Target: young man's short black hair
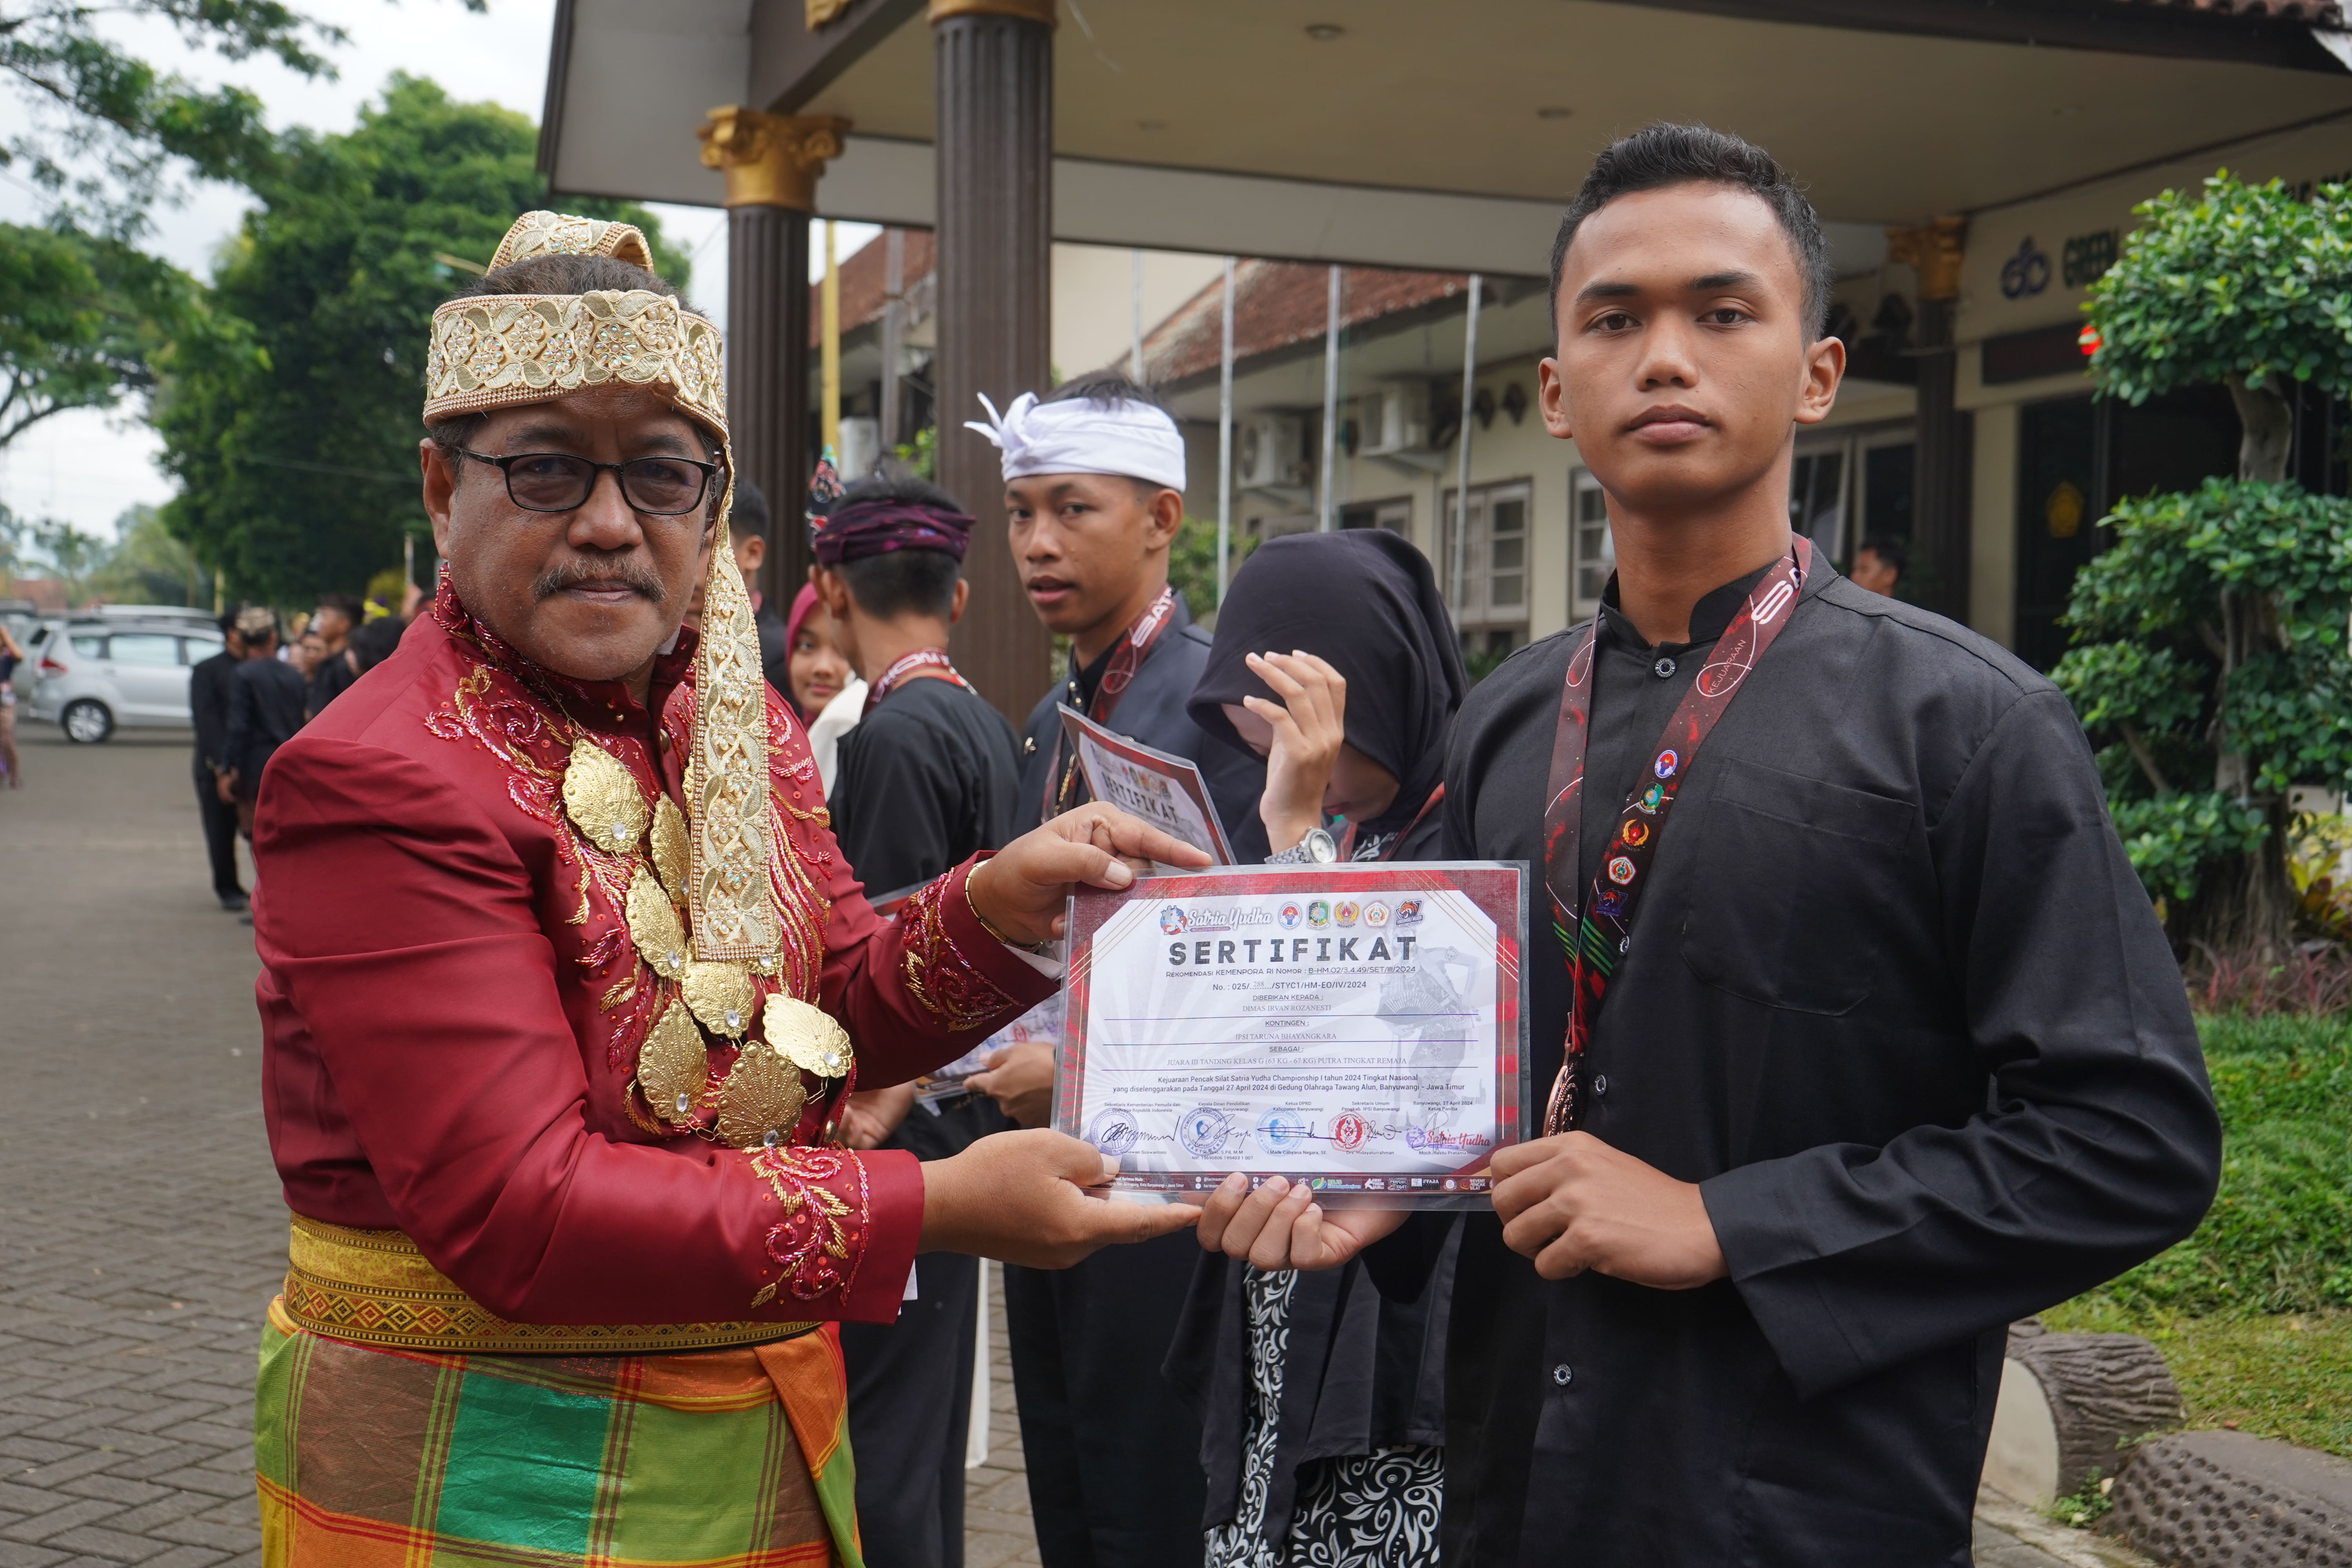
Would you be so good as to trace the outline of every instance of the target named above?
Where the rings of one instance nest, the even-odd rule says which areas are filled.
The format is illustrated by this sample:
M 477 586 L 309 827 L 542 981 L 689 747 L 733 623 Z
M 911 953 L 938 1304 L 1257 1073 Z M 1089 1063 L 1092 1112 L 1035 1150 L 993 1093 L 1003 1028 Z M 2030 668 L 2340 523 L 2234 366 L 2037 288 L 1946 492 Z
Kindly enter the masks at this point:
M 1907 568 L 1907 549 L 1902 541 L 1889 536 L 1874 535 L 1864 539 L 1856 549 L 1856 555 L 1865 551 L 1874 553 L 1881 563 L 1895 572 L 1898 579 Z
M 771 532 L 771 516 L 768 503 L 761 489 L 750 479 L 739 476 L 735 479 L 730 519 L 730 538 L 754 537 L 767 541 Z
M 320 610 L 332 609 L 342 615 L 346 623 L 347 631 L 357 629 L 364 622 L 364 605 L 358 596 L 343 593 L 330 593 L 320 595 L 316 607 Z
M 902 549 L 840 563 L 835 566 L 859 608 L 877 618 L 890 619 L 906 614 L 920 614 L 945 620 L 952 614 L 955 585 L 961 573 L 958 558 L 940 550 Z M 944 489 L 908 473 L 882 473 L 851 483 L 825 510 L 824 516 L 856 501 L 885 500 L 961 514 L 961 505 Z
M 1825 326 L 1835 275 L 1818 216 L 1798 184 L 1768 153 L 1738 136 L 1696 124 L 1657 123 L 1619 139 L 1601 153 L 1564 215 L 1550 255 L 1549 283 L 1553 325 L 1558 330 L 1558 299 L 1566 256 L 1580 223 L 1609 203 L 1622 195 L 1690 183 L 1727 184 L 1755 195 L 1771 209 L 1793 248 L 1803 285 L 1810 335 L 1818 335 Z
M 1084 400 L 1102 405 L 1133 402 L 1169 413 L 1166 404 L 1156 391 L 1118 372 L 1103 371 L 1084 375 L 1057 386 L 1038 400 L 1042 403 Z

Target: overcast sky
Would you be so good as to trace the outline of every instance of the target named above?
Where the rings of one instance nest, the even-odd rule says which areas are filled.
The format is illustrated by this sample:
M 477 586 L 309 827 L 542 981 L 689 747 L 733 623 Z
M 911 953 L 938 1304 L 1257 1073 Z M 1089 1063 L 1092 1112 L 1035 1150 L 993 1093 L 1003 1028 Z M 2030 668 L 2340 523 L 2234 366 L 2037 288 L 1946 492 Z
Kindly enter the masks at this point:
M 268 60 L 231 63 L 189 47 L 169 27 L 115 25 L 115 33 L 148 62 L 201 81 L 236 80 L 261 97 L 272 125 L 346 131 L 394 70 L 433 79 L 458 100 L 492 100 L 537 120 L 541 109 L 554 0 L 489 0 L 487 14 L 471 14 L 451 0 L 295 0 L 297 9 L 345 27 L 353 42 L 330 52 L 340 72 L 337 80 L 309 81 Z M 168 500 L 174 486 L 153 464 L 160 446 L 132 404 L 110 413 L 79 412 L 55 416 L 0 450 L 0 500 L 21 516 L 58 519 L 105 536 L 126 507 Z M 201 277 L 209 277 L 211 257 L 232 234 L 251 199 L 231 186 L 194 187 L 185 205 L 155 213 L 151 248 Z M 693 254 L 691 296 L 725 323 L 726 248 L 721 210 L 666 205 L 656 208 L 670 237 Z M 40 205 L 21 180 L 0 170 L 0 221 L 32 222 Z M 877 231 L 866 226 L 844 225 L 839 247 L 845 257 Z M 13 102 L 0 101 L 0 124 L 15 121 Z M 821 268 L 822 242 L 811 248 Z

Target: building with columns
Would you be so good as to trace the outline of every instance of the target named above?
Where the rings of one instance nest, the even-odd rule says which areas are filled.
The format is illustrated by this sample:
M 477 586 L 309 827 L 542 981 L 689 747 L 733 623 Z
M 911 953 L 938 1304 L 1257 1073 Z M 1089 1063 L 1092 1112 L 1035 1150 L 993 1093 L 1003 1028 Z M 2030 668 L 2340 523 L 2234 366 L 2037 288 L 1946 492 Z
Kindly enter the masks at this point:
M 1801 438 L 1794 516 L 1842 560 L 1865 533 L 1907 542 L 1909 593 L 2047 663 L 2071 573 L 2095 550 L 2105 500 L 2230 466 L 2235 424 L 2196 397 L 2130 411 L 2091 401 L 2073 340 L 2078 305 L 2143 197 L 2218 168 L 2303 183 L 2352 171 L 2352 44 L 2335 0 L 1490 0 L 1442 12 L 1405 0 L 1190 0 L 1180 7 L 1138 0 L 560 0 L 541 157 L 554 191 L 729 205 L 733 415 L 747 470 L 778 495 L 795 494 L 807 465 L 807 219 L 812 213 L 929 230 L 934 257 L 929 391 L 940 414 L 940 479 L 982 515 L 997 492 L 993 449 L 961 427 L 982 390 L 1001 403 L 1059 369 L 1052 307 L 1054 268 L 1118 264 L 1054 242 L 1273 259 L 1239 269 L 1236 289 L 1265 306 L 1263 335 L 1237 301 L 1236 458 L 1236 526 L 1400 525 L 1433 554 L 1477 652 L 1551 632 L 1587 609 L 1605 548 L 1590 480 L 1525 411 L 1548 329 L 1538 284 L 1561 203 L 1611 135 L 1654 118 L 1703 120 L 1758 140 L 1805 179 L 1832 231 L 1853 375 L 1832 421 Z M 1001 707 L 1021 712 L 1047 680 L 1045 644 L 1002 555 L 976 549 L 958 662 Z M 1197 515 L 1213 510 L 1218 365 L 1198 351 L 1219 329 L 1223 286 L 1211 282 L 1155 329 L 1145 357 L 1194 437 Z M 1345 268 L 1326 483 L 1326 354 L 1312 297 L 1334 263 Z M 2305 409 L 2297 458 L 2313 483 L 2340 482 L 2331 408 Z M 1468 275 L 1483 300 L 1470 417 L 1459 415 Z M 1457 543 L 1444 522 L 1460 471 L 1469 431 L 1469 526 Z

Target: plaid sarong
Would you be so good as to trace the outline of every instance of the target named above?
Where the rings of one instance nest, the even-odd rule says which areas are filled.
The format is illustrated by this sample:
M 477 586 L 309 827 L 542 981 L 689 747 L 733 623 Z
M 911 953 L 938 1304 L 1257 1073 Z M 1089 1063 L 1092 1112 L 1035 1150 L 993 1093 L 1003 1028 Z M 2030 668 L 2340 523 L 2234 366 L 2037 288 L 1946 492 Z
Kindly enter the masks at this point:
M 266 1568 L 861 1568 L 838 1335 L 831 1326 L 789 1340 L 740 1349 L 640 1356 L 495 1356 L 368 1347 L 316 1334 L 295 1324 L 274 1300 L 262 1341 L 256 1398 L 256 1464 Z

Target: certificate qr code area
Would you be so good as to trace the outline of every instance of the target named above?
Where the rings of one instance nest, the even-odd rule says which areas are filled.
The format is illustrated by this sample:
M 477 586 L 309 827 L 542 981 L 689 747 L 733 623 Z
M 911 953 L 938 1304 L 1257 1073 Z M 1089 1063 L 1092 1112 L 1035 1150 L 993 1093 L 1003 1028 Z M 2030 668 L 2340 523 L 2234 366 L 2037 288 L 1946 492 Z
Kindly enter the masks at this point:
M 1498 1039 L 1516 1070 L 1516 964 L 1506 967 L 1497 921 L 1468 891 L 1396 873 L 1332 875 L 1302 878 L 1263 875 L 1165 879 L 1141 885 L 1090 932 L 1076 981 L 1062 1123 L 1122 1163 L 1122 1186 L 1165 1191 L 1203 1191 L 1233 1170 L 1307 1179 L 1328 1194 L 1384 1199 L 1484 1190 L 1485 1179 L 1471 1175 L 1516 1129 L 1516 1086 L 1499 1066 Z

